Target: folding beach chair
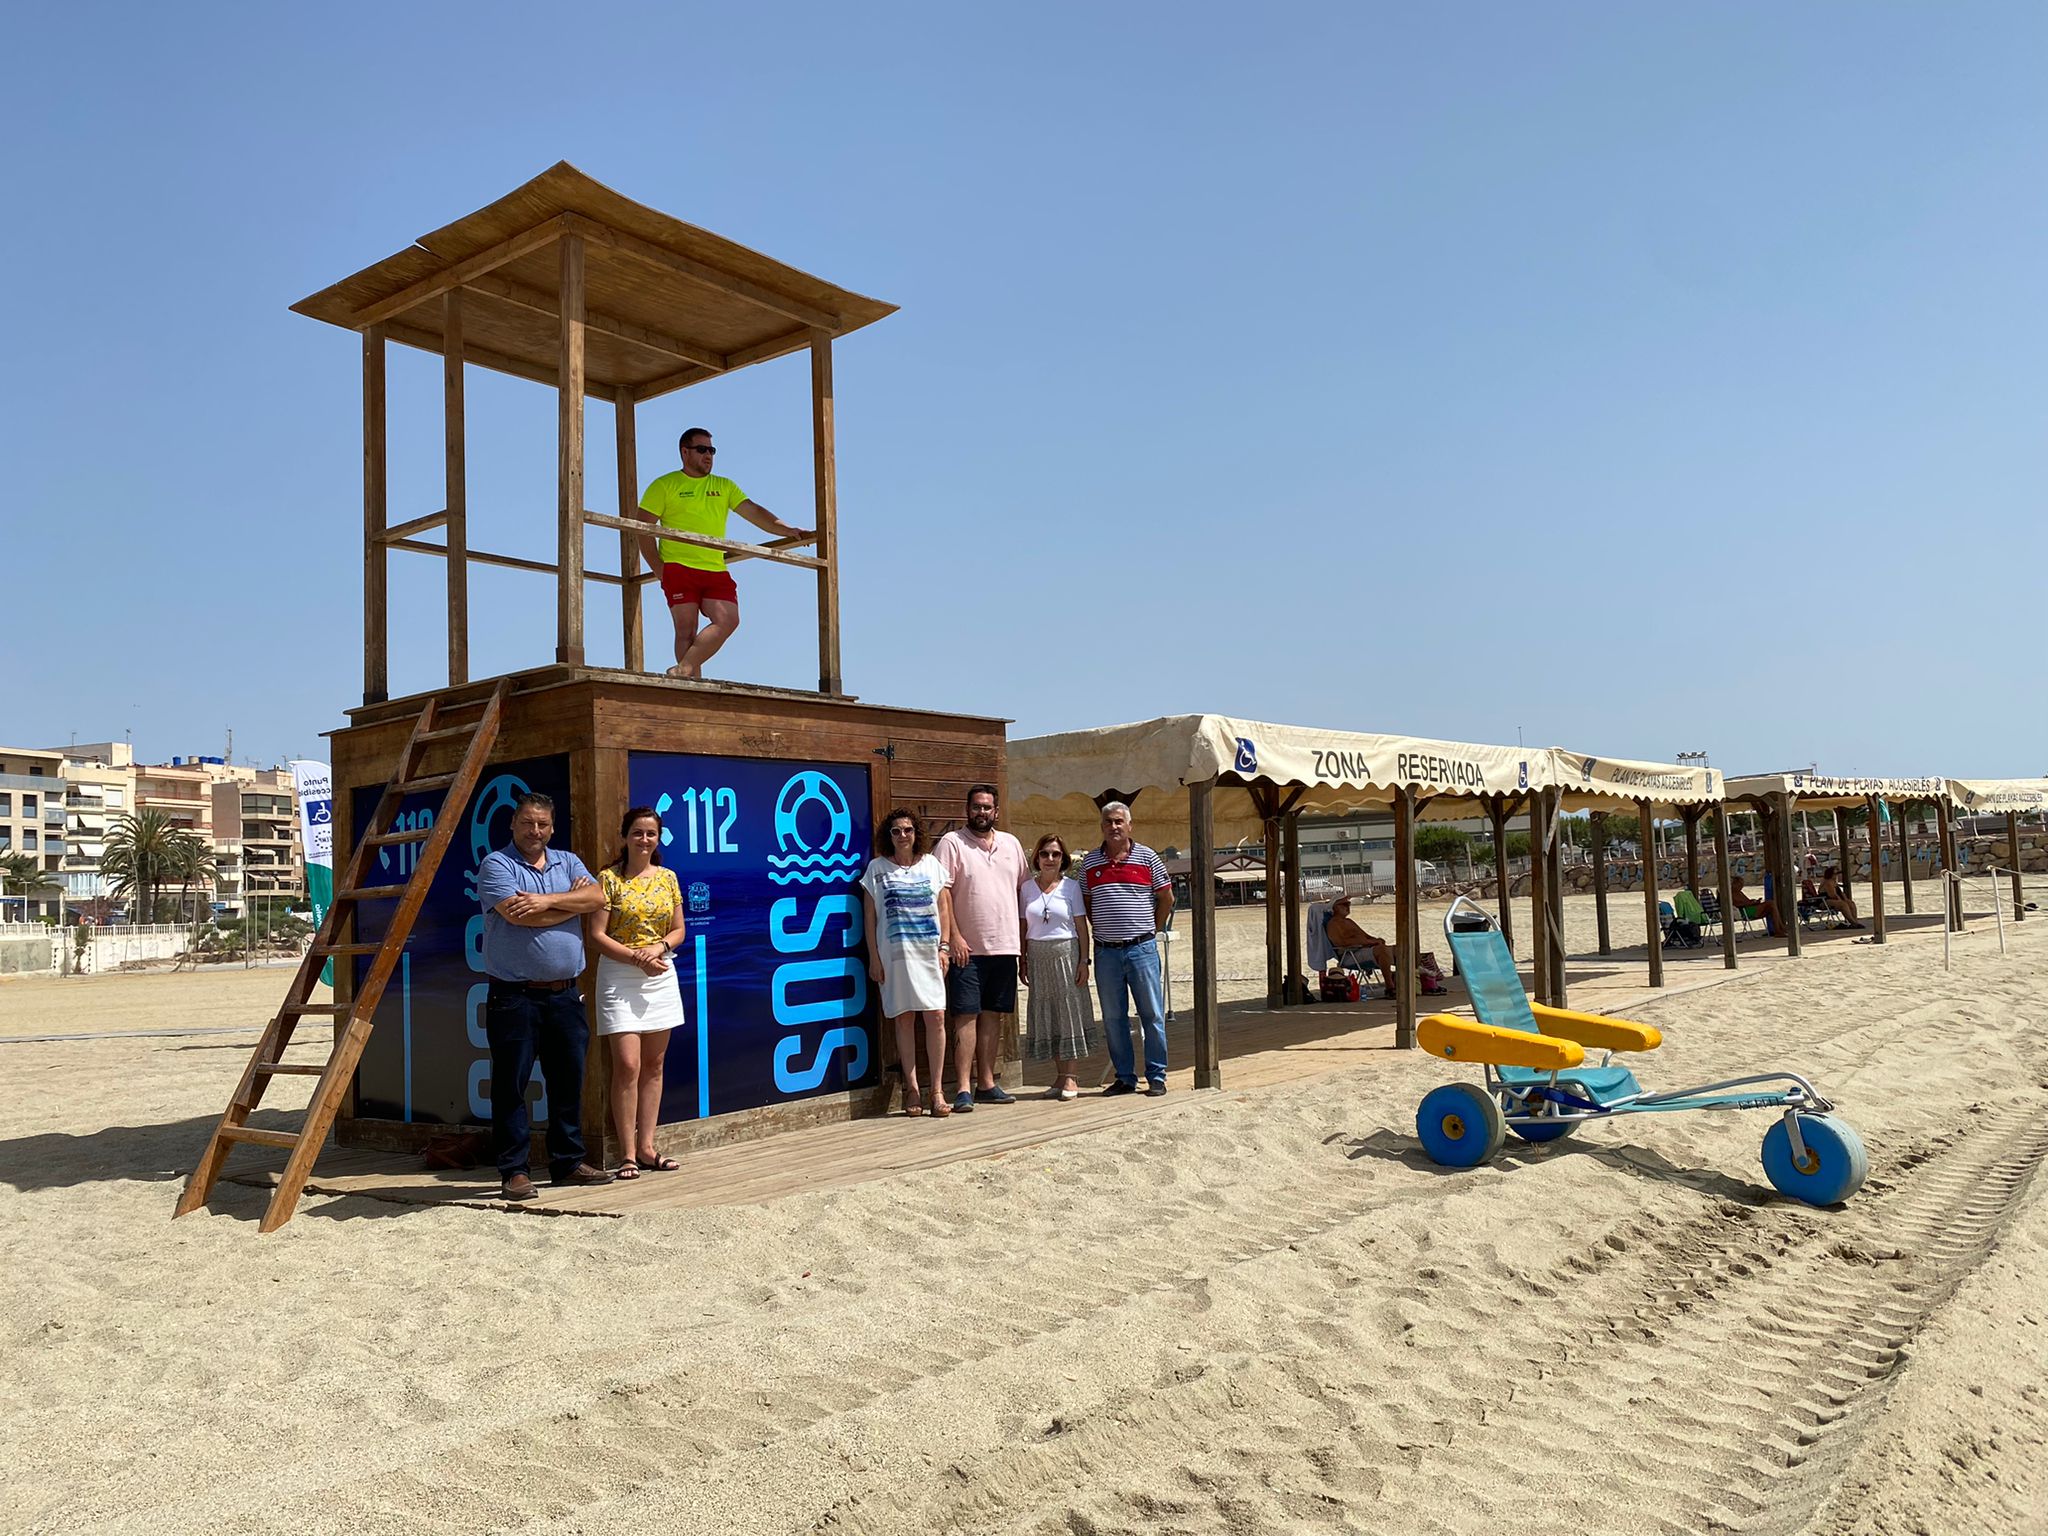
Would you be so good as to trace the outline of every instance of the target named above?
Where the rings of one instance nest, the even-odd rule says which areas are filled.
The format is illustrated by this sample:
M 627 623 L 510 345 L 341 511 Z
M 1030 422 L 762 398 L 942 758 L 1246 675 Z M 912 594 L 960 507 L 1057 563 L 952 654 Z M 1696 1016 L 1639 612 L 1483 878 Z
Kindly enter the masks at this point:
M 1696 920 L 1685 919 L 1670 902 L 1659 901 L 1658 908 L 1663 943 L 1667 948 L 1688 949 L 1701 947 L 1704 942 Z M 1693 910 L 1698 911 L 1697 903 L 1692 903 Z
M 1697 897 L 1701 913 L 1700 922 L 1703 933 L 1718 928 L 1723 923 L 1724 919 L 1717 892 L 1707 891 Z
M 1779 1191 L 1811 1205 L 1829 1205 L 1849 1198 L 1863 1185 L 1868 1160 L 1857 1132 L 1830 1112 L 1835 1107 L 1804 1078 L 1786 1071 L 1751 1075 L 1672 1092 L 1646 1094 L 1629 1068 L 1610 1064 L 1615 1051 L 1652 1051 L 1662 1043 L 1661 1031 L 1649 1025 L 1532 1004 L 1522 988 L 1506 943 L 1492 921 L 1484 931 L 1454 931 L 1446 918 L 1446 936 L 1466 980 L 1478 1022 L 1438 1013 L 1420 1021 L 1418 1044 L 1444 1059 L 1482 1065 L 1483 1085 L 1457 1081 L 1431 1090 L 1417 1109 L 1417 1132 L 1426 1154 L 1440 1166 L 1476 1167 L 1499 1153 L 1508 1130 L 1529 1143 L 1547 1142 L 1569 1135 L 1585 1122 L 1630 1114 L 1716 1109 L 1770 1109 L 1780 1113 L 1763 1138 L 1761 1155 L 1766 1175 Z M 1588 1046 L 1605 1052 L 1597 1064 L 1586 1063 Z M 1461 896 L 1451 908 L 1481 910 Z

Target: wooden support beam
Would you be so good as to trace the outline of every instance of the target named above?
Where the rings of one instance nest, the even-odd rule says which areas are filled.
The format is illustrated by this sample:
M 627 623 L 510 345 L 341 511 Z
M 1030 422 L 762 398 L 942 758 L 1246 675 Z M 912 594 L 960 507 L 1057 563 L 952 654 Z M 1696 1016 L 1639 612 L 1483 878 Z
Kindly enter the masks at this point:
M 1495 796 L 1487 805 L 1492 830 L 1497 894 L 1497 915 L 1503 938 L 1512 953 L 1514 945 L 1510 899 L 1510 882 L 1506 841 L 1508 819 L 1505 796 Z
M 813 533 L 779 537 L 766 540 L 754 545 L 744 545 L 727 552 L 727 565 L 755 557 L 774 559 L 776 552 L 791 551 L 817 543 L 817 535 Z M 674 533 L 663 533 L 668 537 L 673 537 Z
M 1591 821 L 1590 851 L 1593 862 L 1593 889 L 1595 899 L 1598 953 L 1604 956 L 1612 954 L 1609 906 L 1609 889 L 1605 813 L 1596 809 L 1590 813 Z
M 467 549 L 465 557 L 469 563 L 559 576 L 560 567 L 555 563 L 482 551 L 472 548 Z M 414 539 L 389 541 L 389 548 L 447 558 L 447 546 Z M 611 572 L 585 570 L 582 579 L 612 585 L 622 585 L 622 576 Z M 647 578 L 643 575 L 633 580 L 643 583 Z
M 1654 841 L 1654 817 L 1650 802 L 1642 801 L 1639 806 L 1640 846 L 1643 854 L 1642 863 L 1643 890 L 1648 961 L 1648 986 L 1660 989 L 1664 984 L 1664 974 L 1658 904 L 1659 873 Z
M 652 533 L 665 541 L 682 543 L 727 551 L 729 561 L 734 558 L 762 558 L 780 563 L 814 569 L 822 568 L 824 562 L 817 557 L 794 554 L 788 546 L 811 542 L 811 537 L 777 540 L 775 545 L 762 545 L 657 527 L 644 521 L 617 517 L 586 510 L 581 518 L 585 524 L 617 529 L 638 535 Z
M 584 664 L 584 388 L 586 380 L 586 249 L 582 236 L 566 233 L 558 245 L 560 321 L 558 405 L 558 624 L 557 663 L 573 666 Z
M 1872 896 L 1871 913 L 1871 942 L 1878 945 L 1887 942 L 1881 822 L 1884 806 L 1880 797 L 1871 796 L 1866 799 L 1867 829 L 1869 849 Z M 1844 883 L 1846 889 L 1848 882 L 1845 874 Z
M 2011 897 L 2015 923 L 2024 921 L 2025 907 L 2021 869 L 2021 850 L 2018 812 L 2009 810 L 2006 814 L 2008 837 Z
M 727 358 L 718 352 L 642 326 L 596 312 L 587 312 L 583 320 L 587 329 L 681 360 L 710 375 L 727 371 Z M 466 284 L 466 288 L 552 318 L 560 319 L 559 303 L 553 295 L 498 276 L 482 276 Z
M 464 354 L 467 363 L 555 388 L 560 380 L 558 370 L 511 357 L 465 341 Z M 389 340 L 436 355 L 444 355 L 443 339 L 433 333 L 395 321 L 384 323 L 383 328 Z M 586 379 L 584 388 L 586 396 L 611 401 L 614 393 L 610 386 Z
M 809 346 L 814 332 L 810 326 L 803 326 L 782 336 L 725 354 L 725 371 L 728 372 L 803 350 Z M 696 384 L 719 375 L 711 370 L 696 366 L 689 366 L 637 386 L 636 394 L 639 399 L 646 400 Z
M 358 309 L 350 322 L 358 331 L 400 315 L 417 305 L 445 293 L 562 237 L 565 229 L 559 214 L 416 282 L 386 298 Z
M 1281 830 L 1276 791 L 1268 785 L 1252 785 L 1249 791 L 1255 806 L 1261 813 L 1264 851 L 1264 905 L 1267 984 L 1266 1006 L 1270 1009 L 1282 1008 L 1286 1003 L 1281 878 Z
M 629 529 L 620 528 L 623 659 L 627 671 L 645 671 L 644 601 L 639 578 L 641 557 L 639 536 Z M 630 392 L 621 391 L 614 404 L 616 481 L 622 521 L 633 522 L 632 513 L 637 508 L 639 495 L 637 466 L 636 403 Z M 658 568 L 647 574 L 659 577 Z
M 1911 863 L 1911 849 L 1908 825 L 1911 806 L 1902 804 L 1895 818 L 1895 842 L 1898 861 L 1900 865 L 1903 893 L 1903 910 L 1906 915 L 1913 915 L 1915 911 L 1915 901 Z
M 1302 1004 L 1310 1001 L 1303 972 L 1303 911 L 1301 901 L 1301 887 L 1299 841 L 1299 811 L 1288 810 L 1282 817 L 1282 861 L 1285 886 L 1285 952 L 1286 964 L 1283 994 L 1289 1005 Z
M 1532 910 L 1532 929 L 1530 950 L 1533 972 L 1533 992 L 1540 1002 L 1549 996 L 1549 962 L 1551 950 L 1548 934 L 1547 910 L 1549 899 L 1547 875 L 1543 865 L 1543 849 L 1547 841 L 1548 802 L 1542 794 L 1531 794 L 1528 798 L 1528 833 L 1531 863 L 1530 874 L 1530 895 Z
M 844 692 L 840 655 L 840 597 L 837 558 L 835 411 L 831 340 L 828 332 L 818 331 L 810 344 L 812 421 L 813 427 L 816 548 L 818 561 L 817 598 L 820 693 L 834 696 Z
M 451 687 L 468 682 L 468 578 L 466 508 L 466 426 L 463 293 L 458 287 L 444 295 L 444 341 L 443 364 L 444 407 L 445 539 L 449 554 L 446 573 L 448 682 Z
M 1789 958 L 1802 957 L 1802 935 L 1797 916 L 1799 885 L 1792 831 L 1794 801 L 1790 793 L 1781 795 L 1772 825 L 1772 846 L 1775 852 L 1777 873 L 1774 882 L 1774 896 Z M 1846 884 L 1848 873 L 1845 863 L 1842 869 L 1842 876 Z
M 363 333 L 363 447 L 364 507 L 364 704 L 380 703 L 388 700 L 388 563 L 385 533 L 388 508 L 388 423 L 386 341 L 382 328 L 371 324 Z
M 1964 932 L 1960 885 L 1948 876 L 1958 869 L 1956 842 L 1952 815 L 1946 800 L 1936 800 L 1936 807 L 1946 919 L 1951 931 Z
M 1398 1049 L 1416 1048 L 1418 986 L 1416 961 L 1419 953 L 1419 896 L 1415 866 L 1415 799 L 1412 787 L 1398 786 L 1394 806 L 1394 837 L 1396 924 L 1398 937 L 1395 988 L 1397 1009 L 1395 1042 Z
M 1197 875 L 1189 884 L 1194 978 L 1195 1087 L 1221 1088 L 1220 1039 L 1217 1002 L 1214 878 L 1200 878 L 1202 872 L 1213 870 L 1214 854 L 1213 809 L 1213 780 L 1203 780 L 1189 785 L 1191 870 Z
M 576 213 L 560 214 L 565 234 L 573 234 L 592 244 L 605 247 L 710 288 L 810 326 L 836 334 L 845 327 L 839 316 L 704 263 Z
M 1732 875 L 1729 844 L 1729 809 L 1725 803 L 1714 810 L 1714 835 L 1718 892 L 1717 899 L 1720 911 L 1721 943 L 1725 969 L 1737 969 L 1739 964 L 1735 930 L 1735 915 L 1728 899 L 1732 888 Z
M 1701 806 L 1686 807 L 1682 812 L 1684 831 L 1686 871 L 1686 888 L 1696 899 L 1699 891 L 1700 855 L 1699 820 L 1702 813 Z
M 1563 900 L 1563 859 L 1561 827 L 1562 790 L 1544 790 L 1540 792 L 1548 799 L 1549 846 L 1544 865 L 1548 894 L 1548 929 L 1553 952 L 1550 973 L 1552 987 L 1550 1005 L 1561 1009 L 1568 1006 L 1567 952 L 1562 929 L 1564 907 Z

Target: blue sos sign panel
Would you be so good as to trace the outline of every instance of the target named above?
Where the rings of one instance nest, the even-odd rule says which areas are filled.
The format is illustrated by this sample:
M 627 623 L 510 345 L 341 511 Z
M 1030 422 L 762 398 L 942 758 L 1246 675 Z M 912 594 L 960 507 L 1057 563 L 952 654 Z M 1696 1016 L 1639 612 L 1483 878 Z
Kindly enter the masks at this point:
M 382 996 L 357 1074 L 357 1113 L 363 1117 L 427 1123 L 490 1124 L 490 1056 L 484 1024 L 488 983 L 482 956 L 482 917 L 476 893 L 476 871 L 486 853 L 509 844 L 512 807 L 517 796 L 532 790 L 554 799 L 555 847 L 578 847 L 570 821 L 568 759 L 557 755 L 491 766 L 485 771 L 435 875 L 395 974 Z M 382 847 L 370 865 L 366 885 L 400 884 L 410 878 L 422 844 L 406 843 Z M 438 792 L 406 797 L 392 829 L 427 830 L 443 812 Z M 369 943 L 381 938 L 395 904 L 378 901 L 358 907 L 356 939 Z M 352 790 L 352 825 L 359 838 L 384 791 L 380 785 Z M 530 1093 L 535 1124 L 546 1118 L 545 1077 L 537 1071 Z M 356 956 L 354 974 L 359 985 L 371 960 Z
M 629 800 L 656 809 L 664 820 L 663 863 L 675 871 L 685 899 L 686 936 L 674 962 L 687 1022 L 666 1055 L 662 1121 L 693 1119 L 872 1085 L 880 1079 L 875 997 L 869 983 L 860 879 L 870 856 L 870 786 L 865 766 L 635 752 L 629 758 Z

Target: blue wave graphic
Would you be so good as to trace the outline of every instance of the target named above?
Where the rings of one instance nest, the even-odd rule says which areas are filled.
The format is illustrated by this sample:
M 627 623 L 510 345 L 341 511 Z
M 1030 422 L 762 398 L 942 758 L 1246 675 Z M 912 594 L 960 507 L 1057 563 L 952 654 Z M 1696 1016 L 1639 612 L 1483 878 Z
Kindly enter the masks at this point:
M 786 873 L 770 873 L 767 877 L 770 883 L 780 885 L 843 882 L 852 878 L 851 866 L 841 869 L 829 869 L 809 870 Z
M 859 854 L 850 852 L 831 854 L 820 852 L 805 852 L 787 856 L 770 854 L 767 862 L 777 868 L 785 868 L 792 865 L 808 866 L 827 865 L 844 865 L 850 867 L 861 862 Z

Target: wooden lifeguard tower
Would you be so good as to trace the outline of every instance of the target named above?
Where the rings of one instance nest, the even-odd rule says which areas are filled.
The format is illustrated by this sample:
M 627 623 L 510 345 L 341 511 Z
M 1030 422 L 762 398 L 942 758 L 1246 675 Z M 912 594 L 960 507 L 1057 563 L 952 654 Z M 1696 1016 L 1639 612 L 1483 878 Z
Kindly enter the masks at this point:
M 411 1149 L 454 1127 L 488 1124 L 489 1055 L 482 1027 L 476 861 L 505 840 L 512 796 L 533 789 L 556 800 L 557 839 L 595 865 L 612 853 L 628 805 L 661 809 L 693 932 L 676 961 L 692 1038 L 671 1041 L 660 1141 L 671 1149 L 879 1110 L 886 1099 L 884 1041 L 867 977 L 859 891 L 874 822 L 895 804 L 915 807 L 935 830 L 959 822 L 969 784 L 1004 782 L 1002 720 L 869 705 L 845 693 L 840 656 L 832 353 L 833 342 L 895 308 L 837 287 L 628 199 L 562 162 L 498 200 L 292 307 L 363 337 L 363 702 L 332 736 L 335 850 L 349 860 L 331 912 L 178 1206 L 202 1205 L 234 1142 L 292 1151 L 264 1230 L 287 1219 L 330 1124 L 343 1144 Z M 643 590 L 659 573 L 640 569 L 635 414 L 641 403 L 759 362 L 809 354 L 816 535 L 758 543 L 666 532 L 662 536 L 812 571 L 817 582 L 818 692 L 667 679 L 644 672 Z M 471 364 L 555 387 L 558 393 L 557 558 L 549 563 L 481 550 L 469 544 L 464 377 Z M 446 505 L 392 523 L 387 492 L 387 349 L 394 341 L 444 358 Z M 477 563 L 554 576 L 557 594 L 554 663 L 487 679 L 469 676 L 467 570 Z M 428 692 L 389 698 L 386 562 L 394 549 L 447 560 L 447 684 Z M 590 510 L 583 481 L 586 398 L 614 406 L 618 514 Z M 620 589 L 625 670 L 585 665 L 585 590 L 592 581 Z M 302 1131 L 259 1130 L 246 1123 L 274 1074 L 321 1077 Z M 606 1151 L 604 1056 L 594 1036 L 582 1115 L 593 1158 Z M 287 1061 L 295 1023 L 309 1013 L 335 1017 L 335 1046 L 324 1063 Z M 593 524 L 619 532 L 618 572 L 585 568 L 585 529 Z M 337 959 L 333 1005 L 308 1001 L 327 960 Z

